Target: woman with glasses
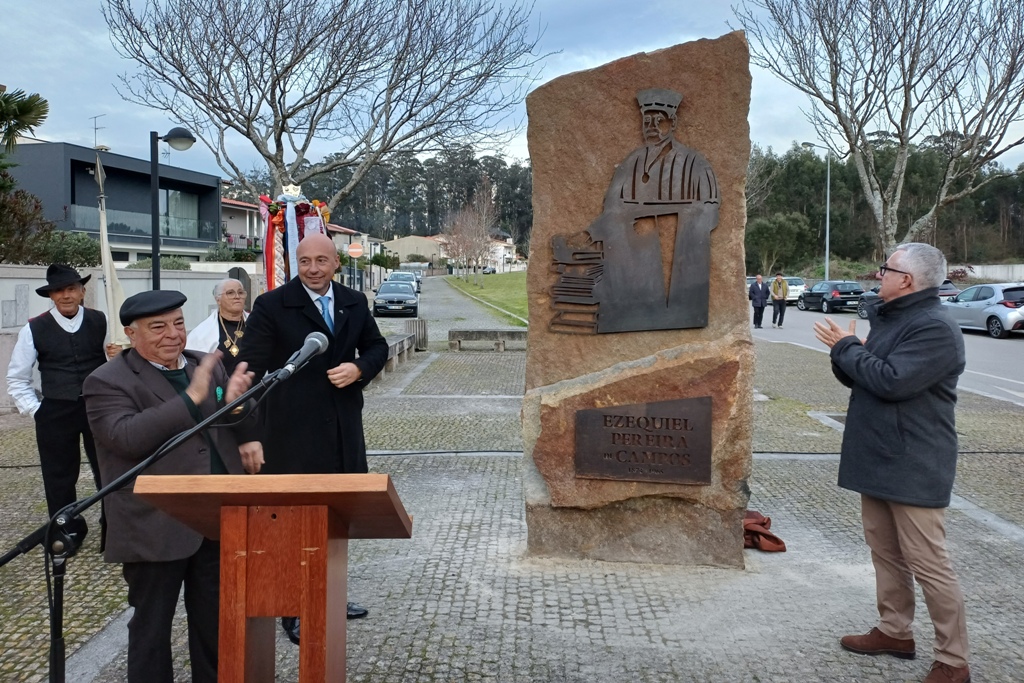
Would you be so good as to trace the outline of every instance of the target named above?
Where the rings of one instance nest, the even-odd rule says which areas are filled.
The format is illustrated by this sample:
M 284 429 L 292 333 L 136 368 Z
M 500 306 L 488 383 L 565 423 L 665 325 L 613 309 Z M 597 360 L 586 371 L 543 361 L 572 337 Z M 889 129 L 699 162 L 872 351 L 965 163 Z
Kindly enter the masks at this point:
M 222 352 L 222 362 L 230 376 L 237 362 L 241 341 L 244 336 L 247 313 L 244 309 L 247 293 L 240 281 L 233 279 L 225 279 L 215 285 L 213 293 L 218 308 L 190 332 L 187 338 L 186 349 L 209 353 L 218 349 Z

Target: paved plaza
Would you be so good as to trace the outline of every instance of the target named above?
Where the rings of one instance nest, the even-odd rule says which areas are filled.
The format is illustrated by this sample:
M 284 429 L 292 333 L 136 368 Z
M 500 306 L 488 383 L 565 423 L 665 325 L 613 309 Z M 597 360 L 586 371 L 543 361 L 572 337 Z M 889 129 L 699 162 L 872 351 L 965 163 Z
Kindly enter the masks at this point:
M 365 414 L 371 471 L 389 473 L 414 523 L 413 539 L 351 542 L 349 595 L 370 609 L 369 618 L 348 622 L 348 680 L 378 683 L 455 681 L 610 683 L 629 682 L 800 683 L 921 681 L 930 665 L 930 621 L 919 597 L 916 661 L 858 656 L 841 650 L 836 639 L 844 633 L 865 631 L 875 623 L 873 572 L 860 530 L 858 497 L 834 486 L 847 392 L 832 378 L 826 354 L 790 345 L 757 341 L 754 452 L 750 507 L 770 516 L 789 552 L 773 554 L 745 551 L 745 570 L 537 559 L 526 556 L 519 410 L 524 389 L 525 349 L 447 351 L 447 329 L 506 326 L 492 311 L 460 295 L 439 278 L 425 281 L 420 315 L 428 320 L 430 347 L 367 388 Z M 953 504 L 948 514 L 949 546 L 966 594 L 975 683 L 1020 683 L 1024 670 L 1024 407 L 962 392 L 958 409 L 961 456 Z M 109 683 L 124 680 L 127 617 L 124 584 L 118 567 L 102 564 L 94 535 L 70 564 L 66 593 L 67 681 Z M 0 681 L 46 681 L 48 629 L 43 555 L 37 549 L 0 569 Z M 42 522 L 45 508 L 31 422 L 18 416 L 0 416 L 0 553 Z M 297 681 L 297 649 L 278 633 L 278 681 Z M 177 680 L 189 681 L 183 617 L 176 626 Z M 379 321 L 386 334 L 402 331 L 401 319 Z

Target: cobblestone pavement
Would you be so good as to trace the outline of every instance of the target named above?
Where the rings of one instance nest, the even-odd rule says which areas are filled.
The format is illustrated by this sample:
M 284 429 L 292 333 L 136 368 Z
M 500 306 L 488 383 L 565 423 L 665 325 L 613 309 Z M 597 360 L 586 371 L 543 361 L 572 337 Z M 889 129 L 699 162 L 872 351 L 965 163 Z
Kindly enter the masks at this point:
M 372 470 L 390 474 L 415 524 L 411 540 L 355 541 L 350 545 L 350 595 L 370 608 L 369 618 L 348 623 L 349 681 L 384 682 L 494 681 L 782 683 L 920 681 L 930 664 L 930 623 L 919 599 L 918 661 L 862 657 L 843 652 L 835 640 L 842 633 L 864 631 L 874 623 L 873 574 L 860 531 L 857 496 L 835 487 L 839 431 L 807 413 L 842 415 L 847 394 L 830 375 L 826 355 L 781 344 L 757 343 L 755 456 L 750 507 L 768 514 L 790 550 L 779 555 L 746 551 L 744 570 L 541 560 L 525 557 L 519 422 L 525 352 L 448 351 L 443 326 L 505 326 L 500 320 L 439 281 L 428 278 L 421 307 L 430 327 L 430 348 L 367 389 L 365 415 Z M 975 681 L 1016 683 L 1024 676 L 1024 588 L 1024 468 L 1020 467 L 1024 408 L 964 393 L 957 411 L 963 454 L 948 526 L 950 548 L 966 594 Z M 111 683 L 124 680 L 124 590 L 118 569 L 99 562 L 93 537 L 70 565 L 67 597 L 68 681 Z M 0 681 L 45 681 L 48 630 L 41 554 L 36 550 L 0 569 L 0 607 L 7 626 L 0 635 Z M 0 545 L 4 550 L 41 521 L 43 505 L 31 423 L 22 417 L 0 417 Z M 277 635 L 278 681 L 297 681 L 297 648 Z M 189 681 L 183 618 L 176 622 L 177 681 Z M 401 332 L 401 321 L 381 320 L 382 330 Z

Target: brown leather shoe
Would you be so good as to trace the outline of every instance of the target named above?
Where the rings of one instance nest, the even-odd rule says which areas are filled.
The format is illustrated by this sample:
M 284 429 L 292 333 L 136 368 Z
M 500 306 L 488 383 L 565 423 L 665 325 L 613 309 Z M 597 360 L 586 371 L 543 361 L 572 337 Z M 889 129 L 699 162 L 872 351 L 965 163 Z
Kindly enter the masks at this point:
M 969 666 L 959 667 L 954 667 L 942 662 L 934 661 L 928 675 L 922 683 L 970 683 L 971 678 Z
M 875 655 L 885 654 L 904 659 L 916 659 L 916 648 L 914 639 L 896 639 L 885 634 L 877 628 L 873 628 L 869 633 L 862 635 L 848 635 L 841 638 L 840 642 L 842 647 L 847 650 L 858 654 Z

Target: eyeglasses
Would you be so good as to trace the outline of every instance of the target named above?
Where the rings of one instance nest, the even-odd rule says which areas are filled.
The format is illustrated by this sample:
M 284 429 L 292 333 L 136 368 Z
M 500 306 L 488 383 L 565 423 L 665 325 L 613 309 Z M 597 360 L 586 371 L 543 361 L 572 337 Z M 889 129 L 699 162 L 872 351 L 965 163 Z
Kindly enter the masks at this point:
M 882 263 L 879 267 L 879 272 L 880 276 L 884 276 L 886 272 L 890 272 L 902 274 L 911 275 L 911 273 L 893 268 Z
M 246 290 L 226 290 L 221 294 L 228 297 L 246 297 Z

